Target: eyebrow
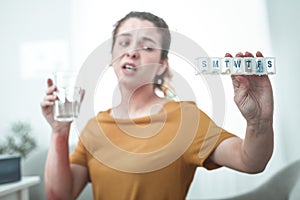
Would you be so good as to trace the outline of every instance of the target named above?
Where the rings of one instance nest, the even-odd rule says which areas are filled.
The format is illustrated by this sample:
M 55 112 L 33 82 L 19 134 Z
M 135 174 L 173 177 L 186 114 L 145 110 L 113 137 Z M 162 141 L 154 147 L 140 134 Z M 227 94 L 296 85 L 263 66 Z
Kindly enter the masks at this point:
M 146 36 L 142 37 L 142 40 L 152 42 L 153 44 L 157 44 L 157 42 L 151 38 L 149 37 L 144 37 Z M 132 34 L 130 33 L 120 33 L 122 34 L 118 34 L 117 37 L 132 37 Z
M 152 42 L 153 44 L 157 44 L 156 41 L 155 41 L 152 39 L 148 37 L 143 37 L 142 39 L 146 41 Z

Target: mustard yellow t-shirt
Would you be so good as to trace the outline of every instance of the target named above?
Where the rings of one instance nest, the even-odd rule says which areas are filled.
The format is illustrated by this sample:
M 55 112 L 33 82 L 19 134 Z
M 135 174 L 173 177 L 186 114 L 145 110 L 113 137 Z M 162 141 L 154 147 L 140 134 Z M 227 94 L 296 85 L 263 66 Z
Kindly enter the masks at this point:
M 186 196 L 194 175 L 195 171 L 198 166 L 202 166 L 208 169 L 213 169 L 219 166 L 211 162 L 205 162 L 209 156 L 222 141 L 235 135 L 229 133 L 216 125 L 213 121 L 192 102 L 180 102 L 170 101 L 164 105 L 160 112 L 154 115 L 133 119 L 114 119 L 110 114 L 110 109 L 104 112 L 100 112 L 97 116 L 89 121 L 81 134 L 78 144 L 70 157 L 71 163 L 75 163 L 87 167 L 92 184 L 94 199 L 99 200 L 183 200 Z

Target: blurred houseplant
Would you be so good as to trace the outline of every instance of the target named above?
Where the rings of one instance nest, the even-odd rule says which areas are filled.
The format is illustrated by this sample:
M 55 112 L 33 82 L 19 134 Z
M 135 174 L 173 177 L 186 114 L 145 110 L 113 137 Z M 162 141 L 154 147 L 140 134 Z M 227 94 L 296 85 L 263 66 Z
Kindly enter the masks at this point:
M 32 126 L 28 123 L 19 121 L 17 122 L 12 123 L 11 128 L 12 134 L 10 134 L 6 137 L 4 142 L 0 143 L 0 154 L 5 154 L 18 155 L 22 157 L 22 158 L 26 158 L 30 152 L 34 150 L 37 146 L 37 144 L 35 138 L 31 136 L 32 130 Z

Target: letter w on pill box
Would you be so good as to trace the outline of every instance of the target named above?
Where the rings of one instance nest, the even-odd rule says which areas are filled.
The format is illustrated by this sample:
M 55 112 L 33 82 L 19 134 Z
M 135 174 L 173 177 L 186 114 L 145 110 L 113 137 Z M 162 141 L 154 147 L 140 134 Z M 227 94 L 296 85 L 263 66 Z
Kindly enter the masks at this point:
M 276 73 L 275 66 L 275 57 L 243 57 L 245 58 L 237 57 L 199 57 L 195 59 L 195 70 L 196 75 L 203 74 L 222 74 L 227 75 L 225 74 L 232 75 L 270 75 Z

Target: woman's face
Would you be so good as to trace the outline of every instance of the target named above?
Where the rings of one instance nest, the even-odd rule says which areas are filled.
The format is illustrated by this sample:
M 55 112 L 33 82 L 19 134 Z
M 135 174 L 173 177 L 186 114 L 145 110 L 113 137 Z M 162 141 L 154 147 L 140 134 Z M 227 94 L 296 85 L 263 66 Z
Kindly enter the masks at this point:
M 135 18 L 130 18 L 122 23 L 118 30 L 112 52 L 112 64 L 120 84 L 122 84 L 127 87 L 138 88 L 149 84 L 153 85 L 154 76 L 162 74 L 165 70 L 167 66 L 167 60 L 163 61 L 161 59 L 161 49 L 162 39 L 161 35 L 159 31 L 152 22 L 146 20 L 142 20 Z

